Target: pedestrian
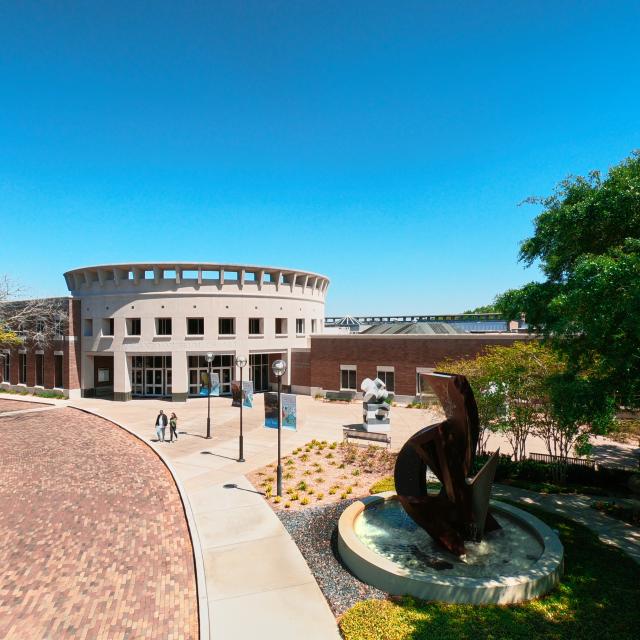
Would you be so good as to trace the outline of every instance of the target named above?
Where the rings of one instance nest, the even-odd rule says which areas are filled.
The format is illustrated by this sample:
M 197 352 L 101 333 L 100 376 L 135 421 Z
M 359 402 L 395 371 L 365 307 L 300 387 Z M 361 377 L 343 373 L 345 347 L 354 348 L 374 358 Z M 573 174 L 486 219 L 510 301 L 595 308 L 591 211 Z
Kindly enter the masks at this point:
M 172 412 L 169 422 L 170 428 L 170 441 L 168 442 L 173 442 L 173 441 L 174 435 L 175 437 L 176 442 L 178 438 L 177 431 L 177 418 L 176 414 Z
M 159 441 L 165 442 L 165 431 L 168 421 L 166 414 L 164 414 L 163 410 L 160 410 L 155 422 L 157 438 L 158 443 Z

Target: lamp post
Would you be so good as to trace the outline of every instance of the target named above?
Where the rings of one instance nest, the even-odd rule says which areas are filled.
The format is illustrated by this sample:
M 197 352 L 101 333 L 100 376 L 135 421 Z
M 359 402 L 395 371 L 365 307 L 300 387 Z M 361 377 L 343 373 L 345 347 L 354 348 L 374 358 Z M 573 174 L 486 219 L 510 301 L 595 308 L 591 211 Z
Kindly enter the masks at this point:
M 245 460 L 243 456 L 243 405 L 244 401 L 243 386 L 243 369 L 247 362 L 246 356 L 236 356 L 235 361 L 236 366 L 238 366 L 240 370 L 240 423 L 239 446 L 239 455 L 238 462 L 244 462 Z
M 278 422 L 277 424 L 278 436 L 277 457 L 278 455 L 277 470 L 277 495 L 282 497 L 282 477 L 281 454 L 281 435 L 282 419 L 281 396 L 282 377 L 286 371 L 287 365 L 284 360 L 279 359 L 272 363 L 272 371 L 277 378 L 278 386 L 277 406 L 278 414 Z
M 207 429 L 206 438 L 211 440 L 210 417 L 210 407 L 211 385 L 211 375 L 212 363 L 215 356 L 211 353 L 206 353 L 205 359 L 208 365 L 208 383 L 207 406 Z

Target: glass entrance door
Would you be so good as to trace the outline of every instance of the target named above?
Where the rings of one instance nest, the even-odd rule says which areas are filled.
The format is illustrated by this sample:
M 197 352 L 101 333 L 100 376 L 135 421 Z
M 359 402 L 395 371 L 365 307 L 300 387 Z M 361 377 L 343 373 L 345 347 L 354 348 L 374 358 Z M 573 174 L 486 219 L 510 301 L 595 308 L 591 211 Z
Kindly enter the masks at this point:
M 171 356 L 132 356 L 132 395 L 137 396 L 144 396 L 159 397 L 171 395 L 172 389 L 172 385 Z
M 254 388 L 254 392 L 268 391 L 269 379 L 269 373 L 268 354 L 250 354 L 249 360 L 251 380 L 253 381 Z
M 231 383 L 233 375 L 233 355 L 215 355 L 212 364 L 212 374 L 218 374 L 220 382 L 220 395 L 231 395 Z M 208 372 L 208 365 L 204 355 L 188 356 L 189 395 L 194 396 L 199 396 L 202 374 Z

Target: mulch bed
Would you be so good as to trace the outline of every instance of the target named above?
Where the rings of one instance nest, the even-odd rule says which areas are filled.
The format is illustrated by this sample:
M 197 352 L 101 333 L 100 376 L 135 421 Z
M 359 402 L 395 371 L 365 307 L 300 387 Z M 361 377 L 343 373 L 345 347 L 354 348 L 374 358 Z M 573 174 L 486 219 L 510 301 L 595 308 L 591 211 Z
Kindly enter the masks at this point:
M 362 582 L 350 573 L 339 558 L 337 547 L 337 524 L 342 511 L 355 500 L 344 500 L 337 503 L 295 511 L 278 511 L 277 515 L 298 546 L 320 587 L 334 615 L 338 617 L 356 603 L 366 599 L 386 599 L 388 594 Z

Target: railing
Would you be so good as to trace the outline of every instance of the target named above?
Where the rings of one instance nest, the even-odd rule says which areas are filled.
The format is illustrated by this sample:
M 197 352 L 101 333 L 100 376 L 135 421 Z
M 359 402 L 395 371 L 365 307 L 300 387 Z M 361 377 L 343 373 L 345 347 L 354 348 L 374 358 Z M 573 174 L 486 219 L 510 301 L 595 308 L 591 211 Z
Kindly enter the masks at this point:
M 596 464 L 594 461 L 582 458 L 569 457 L 565 458 L 548 454 L 534 453 L 529 453 L 528 459 L 539 462 L 554 464 L 571 465 L 584 467 L 592 469 L 596 469 Z

